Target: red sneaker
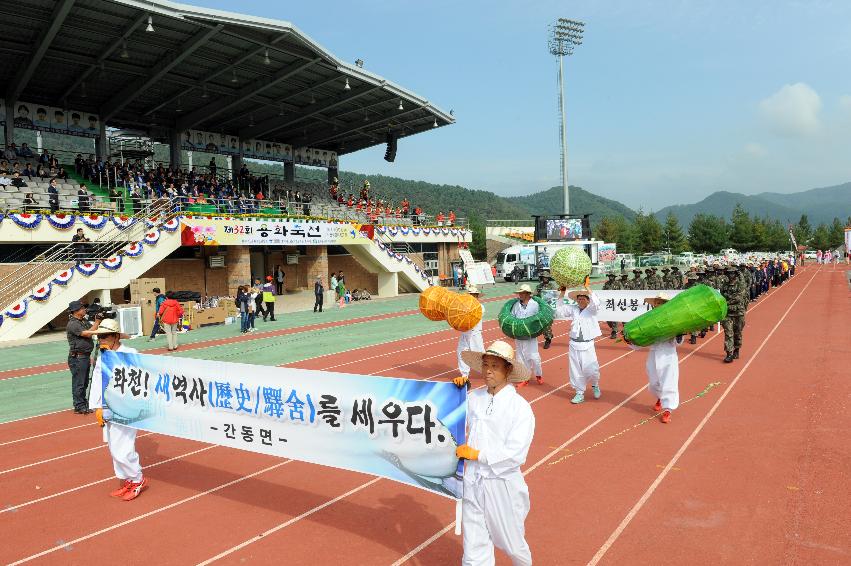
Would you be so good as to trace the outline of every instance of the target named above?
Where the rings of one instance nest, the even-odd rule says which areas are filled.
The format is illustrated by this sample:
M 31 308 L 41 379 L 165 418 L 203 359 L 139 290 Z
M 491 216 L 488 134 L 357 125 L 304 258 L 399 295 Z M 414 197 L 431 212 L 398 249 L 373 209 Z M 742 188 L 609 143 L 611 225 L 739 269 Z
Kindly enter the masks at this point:
M 111 492 L 110 495 L 111 497 L 122 498 L 127 492 L 130 488 L 133 483 L 129 480 L 125 479 L 122 484 L 120 488 Z
M 527 386 L 529 383 L 528 379 L 527 381 L 524 381 L 517 384 L 516 387 L 518 389 Z
M 670 422 L 671 418 L 671 411 L 669 410 L 665 410 L 662 414 L 660 418 L 661 422 L 666 424 Z
M 542 384 L 544 383 L 543 377 L 541 376 L 537 376 L 536 379 L 537 384 L 541 385 Z
M 130 501 L 138 497 L 144 489 L 146 489 L 148 485 L 148 480 L 144 477 L 139 483 L 131 482 L 126 493 L 121 497 L 125 501 Z
M 661 411 L 662 407 L 660 398 L 659 400 L 658 398 L 654 406 L 654 411 L 657 412 Z

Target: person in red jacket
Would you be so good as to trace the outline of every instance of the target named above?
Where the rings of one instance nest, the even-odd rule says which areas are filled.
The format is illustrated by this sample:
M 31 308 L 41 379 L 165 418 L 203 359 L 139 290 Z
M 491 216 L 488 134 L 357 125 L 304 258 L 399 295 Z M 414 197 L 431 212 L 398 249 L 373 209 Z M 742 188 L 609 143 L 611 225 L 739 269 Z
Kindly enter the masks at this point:
M 162 304 L 158 312 L 161 327 L 163 327 L 167 337 L 168 351 L 173 351 L 177 349 L 177 337 L 178 327 L 184 313 L 184 310 L 181 304 L 173 298 L 173 292 L 166 292 L 166 299 Z

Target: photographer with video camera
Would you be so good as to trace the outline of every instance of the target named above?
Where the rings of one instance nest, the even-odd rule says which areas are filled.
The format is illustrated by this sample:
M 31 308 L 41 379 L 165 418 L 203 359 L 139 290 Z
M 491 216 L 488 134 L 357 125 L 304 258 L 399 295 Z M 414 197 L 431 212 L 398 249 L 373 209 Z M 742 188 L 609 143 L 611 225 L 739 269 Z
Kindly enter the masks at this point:
M 88 414 L 92 412 L 88 407 L 87 393 L 89 389 L 91 356 L 94 345 L 92 338 L 96 333 L 102 319 L 99 312 L 94 318 L 93 322 L 87 319 L 88 308 L 80 301 L 72 301 L 69 305 L 68 310 L 70 314 L 68 324 L 66 328 L 66 336 L 69 344 L 68 367 L 71 372 L 72 382 L 71 386 L 74 412 L 78 414 Z

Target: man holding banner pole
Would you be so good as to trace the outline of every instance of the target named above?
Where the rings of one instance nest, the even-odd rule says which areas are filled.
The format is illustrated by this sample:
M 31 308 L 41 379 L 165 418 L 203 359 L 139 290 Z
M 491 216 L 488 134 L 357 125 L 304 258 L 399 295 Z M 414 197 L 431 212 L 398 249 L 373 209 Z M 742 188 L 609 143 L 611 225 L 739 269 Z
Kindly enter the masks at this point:
M 528 489 L 520 469 L 525 462 L 534 433 L 535 419 L 529 403 L 508 383 L 522 383 L 530 378 L 528 370 L 515 356 L 514 350 L 507 342 L 495 341 L 484 353 L 468 351 L 462 353 L 465 363 L 481 374 L 487 388 L 475 388 L 468 396 L 468 429 L 467 442 L 456 449 L 456 455 L 466 460 L 463 481 L 462 516 L 463 542 L 463 566 L 480 566 L 494 564 L 494 545 L 504 551 L 516 566 L 532 565 L 531 551 L 525 539 L 525 520 L 530 508 Z M 457 377 L 455 384 L 463 388 L 467 381 Z

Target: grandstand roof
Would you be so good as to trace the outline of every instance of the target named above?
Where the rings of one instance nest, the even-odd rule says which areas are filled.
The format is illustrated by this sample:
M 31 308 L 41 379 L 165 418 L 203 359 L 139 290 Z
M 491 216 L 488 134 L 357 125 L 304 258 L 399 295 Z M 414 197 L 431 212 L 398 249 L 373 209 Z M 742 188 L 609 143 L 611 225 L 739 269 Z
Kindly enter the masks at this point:
M 147 130 L 156 138 L 165 138 L 168 129 L 196 129 L 328 150 L 344 154 L 382 143 L 389 128 L 403 137 L 453 123 L 455 119 L 420 96 L 362 68 L 341 61 L 291 23 L 157 0 L 17 0 L 0 3 L 0 84 L 7 85 L 0 97 L 95 113 L 109 126 Z M 149 15 L 155 31 L 146 33 Z

